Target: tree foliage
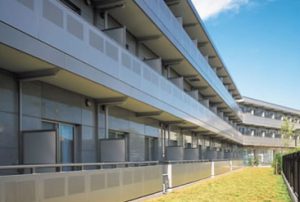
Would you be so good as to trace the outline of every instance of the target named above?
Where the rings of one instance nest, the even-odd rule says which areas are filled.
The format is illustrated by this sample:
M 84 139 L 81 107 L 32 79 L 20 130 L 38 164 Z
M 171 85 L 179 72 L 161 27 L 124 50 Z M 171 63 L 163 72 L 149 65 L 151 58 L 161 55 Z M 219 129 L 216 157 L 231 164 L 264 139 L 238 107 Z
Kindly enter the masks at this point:
M 293 138 L 295 135 L 294 126 L 295 125 L 291 122 L 285 117 L 282 123 L 281 128 L 281 134 L 282 134 L 284 138 Z

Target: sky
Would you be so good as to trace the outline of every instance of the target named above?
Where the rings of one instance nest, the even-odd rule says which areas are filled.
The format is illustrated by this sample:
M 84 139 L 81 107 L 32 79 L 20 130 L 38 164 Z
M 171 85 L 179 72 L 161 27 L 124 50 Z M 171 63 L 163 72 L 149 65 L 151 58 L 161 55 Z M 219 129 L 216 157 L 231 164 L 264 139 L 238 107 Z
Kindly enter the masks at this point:
M 224 63 L 229 71 L 239 90 L 242 95 L 282 105 L 293 108 L 300 109 L 300 0 L 192 0 L 202 19 L 210 36 Z

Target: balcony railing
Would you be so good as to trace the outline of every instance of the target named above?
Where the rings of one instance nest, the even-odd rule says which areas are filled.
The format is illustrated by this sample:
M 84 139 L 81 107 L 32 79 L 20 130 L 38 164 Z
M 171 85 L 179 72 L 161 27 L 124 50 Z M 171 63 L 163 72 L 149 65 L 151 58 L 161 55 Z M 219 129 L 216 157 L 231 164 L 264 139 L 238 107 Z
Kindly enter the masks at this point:
M 0 173 L 5 174 L 6 171 L 9 171 L 10 174 L 12 170 L 14 174 L 15 173 L 18 174 L 32 174 L 37 173 L 40 171 L 55 172 L 74 171 L 95 170 L 110 169 L 114 168 L 135 167 L 146 166 L 157 165 L 160 163 L 157 161 L 144 161 L 142 162 L 110 162 L 104 163 L 106 162 L 100 163 L 78 163 L 56 164 L 45 164 L 23 165 L 14 165 L 0 166 Z
M 280 120 L 269 118 L 258 116 L 253 115 L 249 113 L 244 113 L 243 116 L 243 123 L 251 125 L 261 126 L 273 128 L 281 128 L 282 122 L 281 120 Z M 295 130 L 296 129 L 300 129 L 300 124 L 296 123 L 294 123 Z
M 110 169 L 94 169 L 86 170 L 55 172 L 44 172 L 40 173 L 17 175 L 12 175 L 0 176 L 0 201 L 14 201 L 18 202 L 29 201 L 73 201 L 88 202 L 107 201 L 114 202 L 127 201 L 158 192 L 161 192 L 162 182 L 162 165 L 158 165 L 157 162 L 122 162 L 120 163 L 99 163 L 79 164 L 39 165 L 0 167 L 2 169 L 15 168 L 22 169 L 45 169 L 57 167 L 69 168 L 71 166 L 74 168 L 91 166 L 107 168 Z
M 295 147 L 295 141 L 291 139 L 274 138 L 262 137 L 252 136 L 248 136 L 244 135 L 243 138 L 244 139 L 243 142 L 244 145 L 259 146 L 279 147 Z
M 0 1 L 0 21 L 13 27 L 61 51 L 86 64 L 90 65 L 94 70 L 103 72 L 119 80 L 151 97 L 151 99 L 147 99 L 143 96 L 131 95 L 131 91 L 124 91 L 125 94 L 146 103 L 151 104 L 178 117 L 188 120 L 207 129 L 225 136 L 230 139 L 240 142 L 242 141 L 240 133 L 230 125 L 222 120 L 203 105 L 180 89 L 175 85 L 150 67 L 95 27 L 87 22 L 78 15 L 72 12 L 58 1 L 50 0 L 32 0 L 33 6 L 28 7 L 28 5 L 16 0 L 9 1 Z M 70 66 L 66 66 L 67 62 L 63 59 L 57 56 L 58 58 L 49 62 L 55 65 L 65 68 L 69 71 L 73 71 L 74 67 L 79 62 L 74 60 Z M 88 74 L 86 70 L 79 73 L 98 83 L 97 78 L 93 75 Z M 11 11 L 14 11 L 15 14 L 12 18 Z M 110 87 L 114 89 L 114 85 L 110 83 Z M 47 61 L 51 59 L 50 57 L 45 57 Z M 121 90 L 124 88 L 118 88 L 114 90 Z M 153 98 L 158 99 L 153 102 Z M 162 102 L 158 104 L 157 100 Z
M 194 67 L 204 78 L 212 87 L 222 98 L 236 113 L 241 110 L 239 108 L 232 96 L 219 78 L 216 73 L 211 67 L 208 62 L 199 51 L 191 39 L 188 35 L 170 10 L 164 2 L 163 0 L 150 0 L 152 1 L 144 0 L 135 0 L 136 2 L 144 11 L 154 22 L 171 41 L 175 45 Z

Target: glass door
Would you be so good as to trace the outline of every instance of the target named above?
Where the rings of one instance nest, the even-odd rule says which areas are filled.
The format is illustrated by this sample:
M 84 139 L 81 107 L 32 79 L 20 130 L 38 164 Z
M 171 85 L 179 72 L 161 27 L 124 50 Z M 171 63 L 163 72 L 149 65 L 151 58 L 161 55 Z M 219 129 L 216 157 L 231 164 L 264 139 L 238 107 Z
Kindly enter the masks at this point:
M 67 163 L 73 163 L 74 161 L 74 127 L 73 125 L 65 124 L 60 123 L 58 127 L 59 140 L 60 152 L 60 162 L 64 164 Z

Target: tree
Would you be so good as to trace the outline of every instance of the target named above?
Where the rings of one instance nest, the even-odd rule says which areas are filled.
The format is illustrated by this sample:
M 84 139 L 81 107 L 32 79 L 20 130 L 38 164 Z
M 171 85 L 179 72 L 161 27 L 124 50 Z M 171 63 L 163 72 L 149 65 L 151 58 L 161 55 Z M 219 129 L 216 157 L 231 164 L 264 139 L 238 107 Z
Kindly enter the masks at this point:
M 294 125 L 290 120 L 289 122 L 288 118 L 284 117 L 283 121 L 281 125 L 281 132 L 282 136 L 286 139 L 290 139 L 291 138 L 295 139 L 295 147 L 297 147 L 297 136 L 294 130 Z

